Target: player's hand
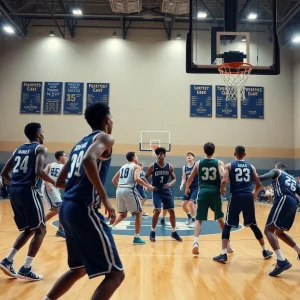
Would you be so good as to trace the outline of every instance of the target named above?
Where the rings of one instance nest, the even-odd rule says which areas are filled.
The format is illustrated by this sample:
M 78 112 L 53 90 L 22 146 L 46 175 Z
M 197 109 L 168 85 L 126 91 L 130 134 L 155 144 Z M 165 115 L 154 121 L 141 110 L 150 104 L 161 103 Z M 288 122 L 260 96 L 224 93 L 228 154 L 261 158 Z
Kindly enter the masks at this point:
M 183 190 L 183 185 L 180 185 L 180 190 Z
M 186 188 L 185 193 L 185 194 L 187 197 L 190 193 L 190 189 L 188 188 Z
M 257 200 L 257 195 L 258 197 L 257 192 L 256 194 L 253 190 L 252 194 L 255 201 Z
M 165 189 L 169 189 L 171 186 L 171 184 L 169 183 L 167 183 L 163 185 L 164 190 Z
M 110 224 L 113 224 L 116 218 L 115 211 L 115 210 L 112 206 L 107 198 L 106 199 L 106 200 L 102 202 L 105 208 L 105 216 L 106 214 L 110 222 Z
M 154 186 L 150 185 L 149 184 L 147 189 L 151 191 L 152 191 L 156 188 Z

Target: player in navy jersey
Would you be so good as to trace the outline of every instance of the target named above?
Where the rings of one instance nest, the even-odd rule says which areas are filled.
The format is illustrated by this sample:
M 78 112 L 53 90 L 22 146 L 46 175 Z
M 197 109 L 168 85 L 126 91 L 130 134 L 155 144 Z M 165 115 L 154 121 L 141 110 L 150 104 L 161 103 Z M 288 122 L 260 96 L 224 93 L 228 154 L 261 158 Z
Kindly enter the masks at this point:
M 143 206 L 147 199 L 147 195 L 146 194 L 147 188 L 146 188 L 139 184 L 137 184 L 136 187 L 140 200 L 140 201 L 142 205 Z M 143 170 L 143 164 L 139 162 L 138 164 L 141 168 L 141 169 L 140 177 L 143 181 L 145 177 L 145 172 Z M 147 217 L 149 214 L 143 211 L 142 216 Z
M 16 149 L 11 157 L 6 164 L 1 174 L 6 181 L 11 184 L 10 195 L 10 201 L 14 214 L 14 220 L 19 230 L 22 231 L 9 253 L 0 264 L 0 268 L 6 275 L 31 281 L 35 281 L 43 279 L 43 275 L 38 275 L 32 272 L 32 262 L 40 247 L 46 233 L 46 226 L 43 205 L 39 194 L 37 190 L 37 185 L 39 178 L 54 185 L 55 181 L 46 174 L 43 169 L 48 150 L 42 145 L 44 140 L 44 133 L 39 123 L 30 123 L 25 126 L 24 132 L 29 141 Z M 33 237 L 30 244 L 27 256 L 23 265 L 20 269 L 17 274 L 13 267 L 13 260 L 17 252 L 28 242 L 31 237 Z
M 299 202 L 299 201 L 296 195 L 300 195 L 300 187 L 296 179 L 287 173 L 287 166 L 281 163 L 277 163 L 274 169 L 268 173 L 261 176 L 259 176 L 259 180 L 263 181 L 272 179 L 275 200 L 267 220 L 264 232 L 277 257 L 277 263 L 275 269 L 268 274 L 271 276 L 276 276 L 293 266 L 283 255 L 279 245 L 278 238 L 279 238 L 285 243 L 296 251 L 298 255 L 298 259 L 300 259 L 300 245 L 297 246 L 294 240 L 290 236 L 285 233 L 285 231 L 289 231 L 293 224 Z
M 262 254 L 265 259 L 271 258 L 273 252 L 266 249 L 265 244 L 261 230 L 258 228 L 255 215 L 255 205 L 254 200 L 261 189 L 262 186 L 260 182 L 255 168 L 244 159 L 246 152 L 244 146 L 236 146 L 234 154 L 236 160 L 229 164 L 225 165 L 225 172 L 221 184 L 221 193 L 225 193 L 226 189 L 226 185 L 230 180 L 230 186 L 231 198 L 228 205 L 226 220 L 222 233 L 222 251 L 220 255 L 213 258 L 214 261 L 225 263 L 227 260 L 227 248 L 230 237 L 230 232 L 232 227 L 239 227 L 239 216 L 242 211 L 243 215 L 244 221 L 244 226 L 250 227 L 262 248 Z M 253 192 L 252 183 L 255 182 L 255 189 Z
M 186 222 L 186 225 L 189 225 L 190 228 L 194 228 L 196 211 L 196 207 L 195 206 L 197 198 L 198 192 L 198 173 L 193 179 L 193 180 L 190 186 L 190 193 L 187 195 L 184 194 L 183 203 L 183 209 L 187 215 L 188 219 Z M 186 156 L 187 156 L 187 163 L 182 169 L 182 179 L 180 187 L 180 190 L 182 190 L 184 185 L 187 181 L 192 171 L 195 164 L 194 160 L 195 156 L 193 152 L 188 152 Z
M 178 241 L 182 241 L 181 237 L 180 237 L 176 231 L 176 220 L 174 208 L 174 199 L 170 188 L 176 181 L 175 173 L 174 168 L 170 163 L 165 162 L 166 153 L 166 149 L 162 147 L 159 147 L 154 151 L 157 156 L 157 162 L 150 165 L 145 175 L 146 181 L 152 174 L 152 184 L 155 188 L 153 194 L 154 214 L 152 220 L 152 228 L 150 234 L 150 241 L 155 243 L 155 230 L 161 210 L 163 205 L 163 210 L 169 211 L 170 218 L 170 222 L 172 227 L 172 232 L 171 237 Z M 170 176 L 173 181 L 168 182 Z
M 85 119 L 92 129 L 92 133 L 82 138 L 75 146 L 71 152 L 69 161 L 62 169 L 57 180 L 56 186 L 65 190 L 62 204 L 59 211 L 60 219 L 65 231 L 68 256 L 68 263 L 70 270 L 60 277 L 45 299 L 56 300 L 66 293 L 80 278 L 87 274 L 90 278 L 105 275 L 104 279 L 94 292 L 92 299 L 97 300 L 108 300 L 123 281 L 124 277 L 123 267 L 117 251 L 113 237 L 111 232 L 98 208 L 103 204 L 111 225 L 115 220 L 115 210 L 111 205 L 105 191 L 104 186 L 111 160 L 111 156 L 114 140 L 111 135 L 112 127 L 112 121 L 109 107 L 102 103 L 93 103 L 85 109 Z

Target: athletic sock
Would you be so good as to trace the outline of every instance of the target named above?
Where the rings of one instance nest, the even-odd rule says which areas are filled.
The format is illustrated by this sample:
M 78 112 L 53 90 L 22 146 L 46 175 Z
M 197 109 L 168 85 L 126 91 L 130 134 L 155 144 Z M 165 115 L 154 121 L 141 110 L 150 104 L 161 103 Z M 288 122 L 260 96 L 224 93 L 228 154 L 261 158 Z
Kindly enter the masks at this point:
M 174 228 L 172 228 L 172 232 L 176 232 L 176 227 Z
M 34 258 L 34 257 L 27 256 L 24 263 L 24 267 L 26 268 L 30 268 L 32 264 L 32 262 Z
M 187 216 L 190 220 L 192 217 L 190 213 L 188 213 Z
M 9 262 L 12 262 L 14 258 L 18 251 L 17 249 L 13 248 L 12 248 L 6 258 Z
M 278 260 L 283 261 L 285 261 L 285 259 L 280 249 L 276 250 L 275 249 L 275 253 L 276 255 Z
M 43 300 L 51 300 L 47 295 Z
M 155 228 L 150 228 L 152 229 L 150 230 L 155 232 Z
M 195 222 L 195 217 L 192 217 L 192 221 Z
M 262 249 L 263 250 L 267 250 L 265 246 L 266 245 L 261 245 Z
M 135 238 L 139 238 L 139 234 L 135 234 Z
M 293 248 L 300 256 L 300 246 L 295 245 Z
M 222 255 L 227 254 L 227 247 L 226 249 L 222 249 L 221 253 Z
M 194 237 L 194 243 L 198 243 L 199 241 L 199 237 Z

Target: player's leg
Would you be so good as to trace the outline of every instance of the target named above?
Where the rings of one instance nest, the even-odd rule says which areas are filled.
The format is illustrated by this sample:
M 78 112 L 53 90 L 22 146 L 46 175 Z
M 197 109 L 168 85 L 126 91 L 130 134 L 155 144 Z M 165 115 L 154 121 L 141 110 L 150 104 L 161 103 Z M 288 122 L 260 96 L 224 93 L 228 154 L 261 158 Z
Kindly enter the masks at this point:
M 155 242 L 156 241 L 155 236 L 155 232 L 157 223 L 161 212 L 162 204 L 162 198 L 160 193 L 158 192 L 153 192 L 153 203 L 154 207 L 152 221 L 152 226 L 150 234 L 150 240 L 151 242 Z
M 165 218 L 168 212 L 168 210 L 165 210 L 164 207 L 162 207 L 163 211 L 162 216 L 160 221 L 161 225 L 161 226 L 166 227 L 164 226 L 169 225 L 168 223 L 167 225 Z
M 183 210 L 186 214 L 187 216 L 186 225 L 189 225 L 192 219 L 192 217 L 189 206 L 190 202 L 190 193 L 188 196 L 184 194 L 182 205 Z
M 191 190 L 189 197 L 190 197 L 189 204 L 189 208 L 188 206 L 190 213 L 191 217 L 191 221 L 189 223 L 189 228 L 194 228 L 196 219 L 196 201 L 198 197 L 198 188 Z
M 126 205 L 125 197 L 123 188 L 117 188 L 116 192 L 116 196 L 117 210 L 119 214 L 116 218 L 114 224 L 113 222 L 112 227 L 114 227 L 127 217 L 128 209 Z
M 143 188 L 139 188 L 138 190 L 137 188 L 137 193 L 142 206 L 143 208 L 145 201 L 146 203 L 147 197 L 145 191 Z M 149 214 L 145 212 L 144 213 L 144 209 L 142 215 L 143 216 L 149 216 Z

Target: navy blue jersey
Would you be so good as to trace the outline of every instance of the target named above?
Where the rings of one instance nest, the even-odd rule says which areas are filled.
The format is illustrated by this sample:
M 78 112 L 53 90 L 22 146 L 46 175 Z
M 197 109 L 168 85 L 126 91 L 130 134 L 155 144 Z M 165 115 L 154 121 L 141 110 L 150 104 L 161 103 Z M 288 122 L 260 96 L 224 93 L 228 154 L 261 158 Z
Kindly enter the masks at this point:
M 142 179 L 145 178 L 145 172 L 142 170 L 140 174 L 140 178 Z M 143 190 L 144 188 L 144 187 L 138 184 L 137 183 L 136 188 L 139 190 Z
M 168 182 L 170 174 L 170 165 L 169 163 L 165 163 L 164 167 L 159 166 L 157 162 L 155 162 L 152 174 L 152 185 L 160 190 L 164 190 L 163 186 Z
M 231 163 L 231 169 L 229 173 L 230 181 L 230 191 L 232 194 L 235 193 L 252 193 L 253 189 L 252 185 L 253 179 L 253 170 L 252 165 L 247 162 L 243 160 L 236 160 Z
M 68 180 L 64 194 L 64 200 L 66 200 L 83 203 L 87 205 L 91 205 L 95 207 L 100 207 L 101 203 L 101 200 L 97 192 L 88 178 L 86 174 L 82 165 L 82 160 L 87 150 L 91 146 L 95 139 L 97 135 L 102 134 L 102 132 L 96 131 L 85 137 L 75 145 L 73 149 L 70 154 L 70 161 L 69 165 L 67 178 Z M 110 164 L 111 162 L 111 157 L 105 160 L 103 159 L 97 161 L 98 168 L 101 181 L 104 186 Z
M 272 183 L 274 191 L 275 200 L 279 200 L 282 196 L 291 196 L 296 198 L 296 191 L 297 183 L 296 179 L 287 173 L 283 171 L 280 170 L 280 175 L 276 178 L 278 179 L 273 180 Z
M 186 181 L 187 181 L 195 165 L 195 162 L 190 168 L 187 163 L 184 167 L 184 169 L 186 177 Z M 194 178 L 190 186 L 190 189 L 198 188 L 198 173 L 197 173 Z
M 37 153 L 36 152 L 37 148 L 41 145 L 37 142 L 33 142 L 31 143 L 27 143 L 22 145 L 17 149 L 15 151 L 13 155 L 13 167 L 11 179 L 11 186 L 36 186 L 38 181 L 38 177 L 36 175 L 35 170 Z

